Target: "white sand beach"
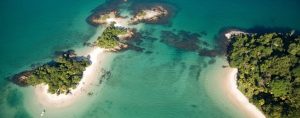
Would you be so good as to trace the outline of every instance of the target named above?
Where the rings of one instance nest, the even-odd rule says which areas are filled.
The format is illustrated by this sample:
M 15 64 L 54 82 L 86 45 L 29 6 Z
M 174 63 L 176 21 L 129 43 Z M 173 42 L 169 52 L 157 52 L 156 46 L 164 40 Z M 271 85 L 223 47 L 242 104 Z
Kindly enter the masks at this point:
M 114 26 L 119 27 L 130 27 L 128 26 L 129 24 L 128 25 L 129 19 L 127 18 L 120 18 L 112 17 L 107 19 L 106 20 L 107 24 L 110 24 L 114 22 L 115 23 Z
M 236 78 L 238 71 L 238 69 L 232 68 L 226 68 L 225 70 L 228 75 L 224 78 L 223 85 L 224 91 L 228 94 L 226 94 L 229 99 L 233 105 L 237 107 L 245 113 L 246 113 L 246 117 L 251 118 L 265 118 L 264 114 L 255 106 L 251 103 L 249 102 L 248 98 L 241 93 L 242 92 L 238 90 L 237 85 L 237 78 Z
M 242 34 L 248 34 L 248 33 L 241 31 L 235 30 L 233 30 L 225 34 L 225 37 L 228 39 L 230 39 L 232 36 Z
M 212 65 L 209 70 L 204 73 L 207 73 L 205 78 L 207 78 L 205 81 L 206 88 L 209 95 L 215 102 L 220 108 L 222 110 L 232 117 L 249 118 L 265 118 L 264 114 L 255 106 L 251 103 L 250 103 L 248 99 L 237 87 L 237 80 L 236 76 L 238 72 L 238 69 L 229 67 L 223 68 L 220 66 L 224 65 L 228 65 L 227 61 L 222 59 L 217 59 L 216 64 Z M 232 109 L 233 110 L 228 110 L 228 109 Z
M 74 102 L 80 97 L 78 96 L 87 95 L 88 93 L 88 91 L 93 83 L 97 77 L 99 73 L 96 72 L 100 69 L 101 65 L 100 60 L 101 62 L 101 54 L 103 54 L 104 50 L 105 49 L 97 48 L 92 48 L 94 49 L 88 51 L 87 55 L 90 55 L 90 59 L 92 63 L 91 65 L 87 67 L 85 71 L 83 73 L 83 77 L 82 79 L 76 88 L 76 89 L 71 90 L 71 93 L 73 94 L 63 95 L 57 95 L 48 93 L 48 85 L 39 85 L 35 88 L 35 92 L 37 96 L 39 103 L 46 107 L 65 107 L 72 104 Z
M 242 111 L 244 111 L 244 112 L 248 118 L 265 118 L 264 114 L 255 106 L 251 103 L 249 101 L 247 97 L 238 89 L 237 82 L 237 77 L 238 69 L 228 67 L 223 69 L 224 70 L 226 74 L 224 79 L 222 80 L 223 86 L 224 87 L 222 87 L 226 94 L 229 99 L 233 105 L 237 107 Z M 247 34 L 246 32 L 235 30 L 233 30 L 225 34 L 226 39 L 230 39 L 232 36 L 242 34 Z

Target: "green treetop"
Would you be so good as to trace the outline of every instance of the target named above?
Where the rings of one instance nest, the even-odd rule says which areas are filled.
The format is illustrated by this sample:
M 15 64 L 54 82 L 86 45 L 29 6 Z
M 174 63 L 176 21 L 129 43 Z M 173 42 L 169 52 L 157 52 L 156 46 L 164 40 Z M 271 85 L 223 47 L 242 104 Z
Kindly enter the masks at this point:
M 118 36 L 119 35 L 125 34 L 127 33 L 127 29 L 120 27 L 116 27 L 112 24 L 104 30 L 101 36 L 99 36 L 96 42 L 96 43 L 99 47 L 108 49 L 117 47 L 120 43 Z
M 292 35 L 279 33 L 269 33 L 261 35 L 257 34 L 242 34 L 235 36 L 230 39 L 230 43 L 228 47 L 228 60 L 231 67 L 238 68 L 238 87 L 249 99 L 252 102 L 260 109 L 265 113 L 267 117 L 276 118 L 286 117 L 289 118 L 300 118 L 300 66 L 299 62 L 300 50 L 300 41 L 299 36 Z
M 75 55 L 73 51 L 69 51 L 66 53 L 64 53 L 56 58 L 55 60 L 51 62 L 38 67 L 32 70 L 21 73 L 21 75 L 15 77 L 17 77 L 18 78 L 14 78 L 17 83 L 18 84 L 21 80 L 23 85 L 30 85 L 35 86 L 41 84 L 45 84 L 49 86 L 49 87 L 48 91 L 53 94 L 57 94 L 66 93 L 70 91 L 70 89 L 74 89 L 79 83 L 82 77 L 83 73 L 85 69 L 90 63 L 89 59 L 85 57 L 79 57 Z

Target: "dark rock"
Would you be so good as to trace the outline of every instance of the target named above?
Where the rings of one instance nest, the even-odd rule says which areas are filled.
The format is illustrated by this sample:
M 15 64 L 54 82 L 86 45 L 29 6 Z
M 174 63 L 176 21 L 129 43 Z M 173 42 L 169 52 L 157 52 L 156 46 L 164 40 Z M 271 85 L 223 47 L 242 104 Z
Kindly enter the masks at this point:
M 64 55 L 66 55 L 66 57 L 73 58 L 77 56 L 74 50 L 69 50 L 65 52 L 64 51 Z
M 69 58 L 74 57 L 76 57 L 76 54 L 74 50 L 69 50 L 65 51 L 55 51 L 54 55 L 55 53 L 55 57 L 62 56 L 67 57 L 71 57 Z
M 91 96 L 95 93 L 92 92 L 88 92 L 88 96 Z
M 28 83 L 26 82 L 28 77 L 32 74 L 32 71 L 25 71 L 23 72 L 22 72 L 13 76 L 10 80 L 11 81 L 17 85 L 24 87 L 28 86 Z
M 228 68 L 230 66 L 222 65 L 222 68 Z

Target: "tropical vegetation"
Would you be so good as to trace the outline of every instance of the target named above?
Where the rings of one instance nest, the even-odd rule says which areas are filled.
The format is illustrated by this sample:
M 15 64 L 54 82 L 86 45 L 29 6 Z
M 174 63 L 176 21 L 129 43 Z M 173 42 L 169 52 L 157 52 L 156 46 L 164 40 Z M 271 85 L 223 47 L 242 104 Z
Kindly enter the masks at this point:
M 269 33 L 265 34 L 242 34 L 234 36 L 230 39 L 230 43 L 228 47 L 228 60 L 231 67 L 238 68 L 238 87 L 249 99 L 253 103 L 264 112 L 267 117 L 276 118 L 286 117 L 287 118 L 300 118 L 300 66 L 299 62 L 300 50 L 300 36 L 298 35 L 287 33 Z
M 113 25 L 115 24 L 112 24 L 106 28 L 103 32 L 101 36 L 99 36 L 96 42 L 97 46 L 99 46 L 99 47 L 108 49 L 117 47 L 120 43 L 120 41 L 118 37 L 118 35 L 126 34 L 127 33 L 127 29 L 121 27 L 117 27 Z
M 91 64 L 88 58 L 84 57 L 80 57 L 75 55 L 74 51 L 69 51 L 66 53 L 64 53 L 60 55 L 54 60 L 51 62 L 35 68 L 33 70 L 27 71 L 18 76 L 16 76 L 17 82 L 21 80 L 23 85 L 30 85 L 35 86 L 41 84 L 45 84 L 49 86 L 48 91 L 53 94 L 64 94 L 70 92 L 70 89 L 74 89 L 79 83 L 82 77 L 84 69 Z

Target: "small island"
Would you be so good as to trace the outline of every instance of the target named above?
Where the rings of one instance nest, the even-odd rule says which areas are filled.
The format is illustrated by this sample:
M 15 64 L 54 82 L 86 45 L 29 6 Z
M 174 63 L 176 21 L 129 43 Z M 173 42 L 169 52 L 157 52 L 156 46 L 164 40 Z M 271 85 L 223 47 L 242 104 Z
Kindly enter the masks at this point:
M 147 9 L 143 9 L 137 12 L 131 20 L 130 22 L 133 24 L 140 22 L 156 22 L 162 17 L 164 17 L 168 15 L 168 10 L 161 6 L 154 6 L 154 7 Z
M 120 39 L 118 36 L 119 35 L 123 35 L 127 33 L 127 30 L 125 28 L 121 27 L 116 27 L 112 24 L 106 28 L 103 32 L 101 36 L 99 36 L 96 42 L 96 45 L 100 47 L 101 48 L 109 49 L 114 48 L 120 45 L 121 44 Z
M 91 24 L 96 26 L 99 25 L 108 25 L 114 22 L 116 26 L 122 26 L 135 25 L 141 23 L 150 23 L 154 24 L 159 22 L 161 20 L 166 20 L 170 17 L 170 13 L 169 9 L 165 8 L 167 6 L 158 5 L 154 5 L 156 6 L 149 7 L 143 9 L 139 9 L 133 12 L 132 15 L 126 16 L 122 16 L 120 15 L 120 11 L 116 10 L 112 11 L 100 11 L 95 13 L 88 17 L 87 21 Z
M 90 20 L 89 23 L 95 25 L 109 25 L 113 23 L 115 23 L 116 26 L 125 26 L 125 25 L 127 26 L 129 21 L 127 20 L 130 20 L 126 17 L 120 16 L 119 12 L 117 11 L 112 11 L 110 12 L 98 13 L 89 17 L 92 17 L 88 20 Z
M 91 19 L 94 24 L 107 24 L 109 20 L 109 19 L 114 18 L 118 17 L 117 16 L 117 12 L 116 11 L 112 11 L 112 12 L 105 13 L 103 14 L 99 14 L 93 15 Z
M 69 50 L 69 51 L 64 52 L 61 54 L 54 60 L 48 63 L 41 66 L 37 67 L 32 70 L 25 71 L 18 74 L 13 77 L 12 80 L 15 84 L 22 86 L 34 86 L 42 84 L 48 85 L 48 92 L 52 94 L 65 94 L 69 93 L 71 89 L 75 89 L 77 85 L 78 85 L 87 66 L 91 64 L 89 58 L 80 56 L 77 56 L 73 50 Z
M 148 8 L 148 7 L 144 9 L 139 9 L 133 13 L 135 15 L 121 16 L 120 15 L 120 11 L 116 10 L 110 11 L 102 11 L 96 12 L 89 16 L 88 21 L 89 23 L 98 26 L 96 25 L 101 25 L 105 28 L 104 29 L 103 33 L 97 39 L 93 46 L 97 46 L 106 50 L 107 51 L 119 51 L 123 49 L 125 49 L 129 47 L 128 43 L 130 39 L 136 35 L 137 28 L 137 24 L 150 22 L 154 23 L 158 22 L 161 18 L 166 16 L 170 13 L 169 12 L 165 7 L 160 5 L 156 5 Z M 132 44 L 129 45 L 134 47 L 132 48 L 138 48 L 131 45 Z
M 300 117 L 300 62 L 299 58 L 300 54 L 300 36 L 292 33 L 275 33 L 257 34 L 236 32 L 232 35 L 225 35 L 231 38 L 228 48 L 228 53 L 227 58 L 231 67 L 238 69 L 237 79 L 238 89 L 258 108 L 268 117 L 272 118 L 289 117 Z
M 106 27 L 101 36 L 100 35 L 94 43 L 96 47 L 97 46 L 101 48 L 106 49 L 106 51 L 118 51 L 124 49 L 128 47 L 127 43 L 134 34 L 132 30 L 132 29 L 127 28 L 118 26 L 115 26 L 115 23 L 113 23 Z

